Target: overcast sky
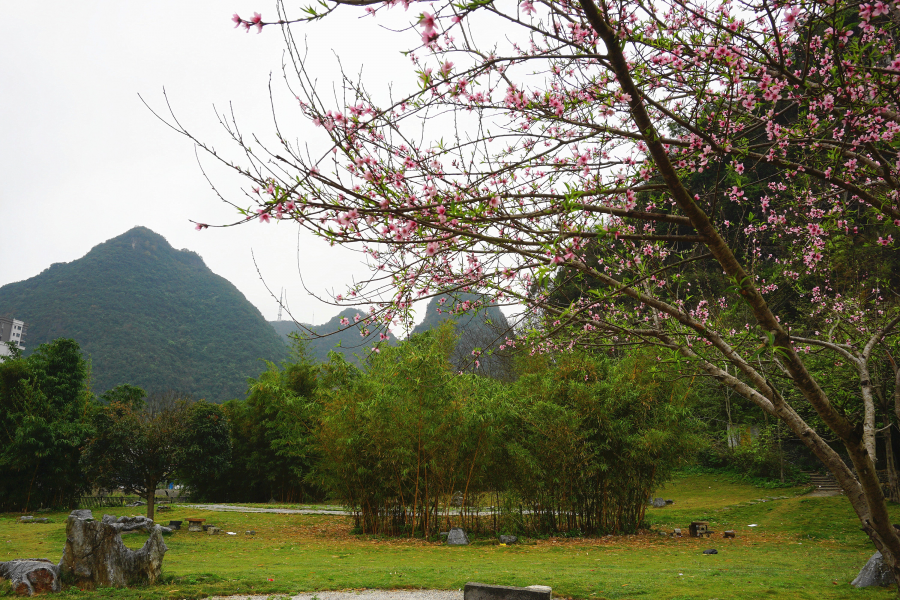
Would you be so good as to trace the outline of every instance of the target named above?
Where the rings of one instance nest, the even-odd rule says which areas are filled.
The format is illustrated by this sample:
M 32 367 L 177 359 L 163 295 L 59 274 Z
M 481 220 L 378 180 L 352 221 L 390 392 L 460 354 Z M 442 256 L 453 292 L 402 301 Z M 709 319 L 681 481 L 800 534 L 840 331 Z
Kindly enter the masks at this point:
M 250 254 L 253 250 L 267 284 L 277 292 L 283 286 L 296 319 L 322 323 L 340 310 L 306 296 L 298 275 L 298 229 L 289 223 L 267 225 L 255 222 L 231 229 L 195 231 L 190 220 L 212 223 L 233 222 L 238 216 L 218 199 L 200 172 L 191 142 L 164 126 L 139 99 L 138 93 L 156 110 L 165 111 L 163 87 L 182 125 L 219 148 L 227 146 L 213 107 L 226 111 L 230 102 L 242 128 L 272 140 L 272 119 L 267 87 L 270 73 L 284 113 L 278 116 L 290 122 L 290 97 L 279 74 L 284 49 L 281 32 L 274 27 L 248 33 L 232 28 L 231 15 L 261 12 L 265 20 L 276 20 L 274 0 L 114 2 L 55 0 L 5 6 L 8 19 L 14 14 L 15 26 L 6 27 L 0 41 L 0 113 L 4 122 L 0 132 L 0 285 L 33 277 L 53 263 L 79 259 L 94 246 L 141 224 L 164 236 L 172 246 L 197 251 L 213 271 L 231 281 L 271 321 L 279 310 L 258 276 Z M 323 22 L 295 28 L 295 35 L 305 35 L 323 87 L 329 88 L 338 75 L 335 53 L 349 72 L 362 70 L 366 81 L 415 84 L 415 75 L 400 50 L 416 41 L 416 34 L 388 34 L 370 20 L 358 20 L 359 10 L 349 9 Z M 356 256 L 303 234 L 300 239 L 299 270 L 310 290 L 320 293 L 341 292 L 353 274 L 364 276 L 366 272 Z M 225 194 L 239 199 L 239 182 L 214 167 L 210 173 Z M 292 134 L 301 139 L 314 132 L 310 125 L 296 124 Z M 414 20 L 414 10 L 394 9 L 394 18 Z M 313 2 L 288 0 L 289 11 Z

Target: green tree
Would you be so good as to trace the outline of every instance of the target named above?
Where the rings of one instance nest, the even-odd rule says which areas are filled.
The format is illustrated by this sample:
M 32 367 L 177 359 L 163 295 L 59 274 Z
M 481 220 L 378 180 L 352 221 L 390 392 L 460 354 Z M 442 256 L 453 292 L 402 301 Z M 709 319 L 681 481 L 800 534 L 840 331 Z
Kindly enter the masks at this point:
M 192 497 L 210 500 L 224 497 L 230 485 L 235 485 L 234 481 L 227 481 L 223 475 L 227 475 L 232 467 L 232 445 L 230 423 L 225 410 L 222 406 L 201 400 L 189 406 L 187 410 L 186 427 L 183 437 L 181 468 L 178 470 L 177 479 L 189 489 Z
M 91 431 L 85 415 L 90 395 L 87 385 L 88 367 L 76 342 L 69 339 L 58 339 L 50 343 L 40 345 L 30 357 L 12 356 L 0 363 L 0 510 L 26 510 L 33 506 L 74 506 L 79 495 L 89 487 L 79 468 L 79 460 L 83 446 Z
M 633 532 L 643 525 L 644 511 L 652 492 L 670 477 L 673 469 L 690 459 L 700 441 L 697 424 L 691 414 L 692 384 L 680 379 L 673 384 L 657 364 L 653 353 L 635 352 L 614 358 L 580 353 L 538 356 L 524 361 L 523 374 L 513 387 L 514 416 L 504 437 L 509 464 L 507 486 L 512 495 L 529 507 L 530 528 L 550 533 L 577 530 L 584 533 Z
M 272 498 L 288 502 L 299 502 L 310 497 L 318 497 L 321 492 L 317 487 L 308 483 L 306 478 L 315 460 L 315 453 L 312 446 L 315 406 L 312 401 L 318 385 L 318 368 L 312 363 L 303 340 L 295 337 L 291 352 L 291 359 L 279 365 L 266 361 L 267 369 L 255 379 L 251 379 L 246 400 L 231 400 L 223 406 L 230 422 L 233 448 L 232 468 L 223 474 L 216 486 L 232 500 L 251 501 L 267 501 Z
M 171 479 L 183 464 L 189 409 L 186 401 L 171 399 L 167 402 L 146 404 L 142 399 L 135 401 L 132 387 L 127 394 L 112 393 L 110 397 L 116 398 L 109 405 L 97 405 L 93 415 L 96 433 L 87 446 L 84 457 L 86 469 L 98 486 L 110 489 L 121 489 L 126 493 L 136 493 L 147 501 L 147 517 L 154 518 L 155 492 L 159 484 Z

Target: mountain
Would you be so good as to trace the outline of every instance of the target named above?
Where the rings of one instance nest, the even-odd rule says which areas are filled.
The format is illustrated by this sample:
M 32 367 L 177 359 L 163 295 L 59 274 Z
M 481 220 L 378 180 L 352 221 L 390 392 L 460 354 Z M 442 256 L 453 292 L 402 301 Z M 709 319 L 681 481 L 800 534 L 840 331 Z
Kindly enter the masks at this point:
M 456 322 L 456 332 L 459 337 L 456 348 L 451 357 L 451 362 L 458 370 L 471 371 L 499 379 L 509 379 L 513 377 L 511 358 L 508 353 L 498 351 L 505 337 L 513 336 L 506 318 L 496 305 L 481 306 L 485 301 L 482 296 L 469 293 L 457 293 L 453 295 L 440 295 L 431 299 L 426 309 L 425 318 L 413 330 L 413 335 L 432 329 L 444 321 L 452 319 Z M 477 350 L 482 353 L 477 357 L 472 353 Z M 476 308 L 467 311 L 470 305 Z M 477 358 L 478 366 L 474 362 Z
M 316 362 L 322 363 L 328 361 L 328 353 L 333 350 L 343 355 L 347 361 L 360 364 L 354 355 L 365 356 L 369 349 L 380 340 L 379 332 L 371 333 L 366 337 L 361 336 L 362 328 L 355 320 L 357 316 L 361 319 L 366 315 L 362 312 L 352 308 L 347 308 L 324 324 L 315 326 L 304 324 L 299 325 L 292 321 L 273 321 L 269 322 L 287 345 L 291 343 L 290 334 L 295 333 L 303 335 L 308 330 L 319 336 L 328 337 L 309 337 L 307 348 L 312 359 Z M 342 327 L 340 320 L 345 317 L 353 326 L 341 331 Z M 398 341 L 388 330 L 388 343 L 393 345 Z
M 188 250 L 175 250 L 163 237 L 146 228 L 138 227 L 95 247 L 82 258 L 69 263 L 55 263 L 35 277 L 0 287 L 0 316 L 13 316 L 26 322 L 26 355 L 40 344 L 61 337 L 74 338 L 92 362 L 92 389 L 98 394 L 124 382 L 139 386 L 151 393 L 174 391 L 217 402 L 244 396 L 247 378 L 258 375 L 264 368 L 259 359 L 279 361 L 287 357 L 287 348 L 253 305 L 229 281 L 211 272 L 198 254 Z

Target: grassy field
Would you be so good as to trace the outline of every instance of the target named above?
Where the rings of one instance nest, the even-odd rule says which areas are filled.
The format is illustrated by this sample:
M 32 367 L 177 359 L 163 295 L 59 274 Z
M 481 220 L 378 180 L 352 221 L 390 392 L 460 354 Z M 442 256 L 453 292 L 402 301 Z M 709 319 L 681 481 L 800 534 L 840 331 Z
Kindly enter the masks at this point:
M 476 540 L 468 547 L 451 547 L 415 540 L 390 540 L 350 535 L 351 519 L 343 516 L 216 513 L 177 507 L 159 516 L 159 521 L 197 516 L 238 535 L 211 536 L 183 531 L 165 539 L 169 549 L 164 562 L 164 582 L 150 588 L 82 590 L 66 588 L 60 598 L 190 598 L 226 594 L 261 594 L 282 595 L 311 590 L 378 588 L 461 588 L 468 580 L 519 586 L 535 584 L 551 585 L 554 596 L 583 599 L 644 598 L 660 599 L 805 598 L 820 600 L 851 598 L 895 598 L 895 591 L 884 589 L 856 590 L 848 585 L 873 551 L 844 498 L 793 497 L 802 489 L 763 490 L 708 475 L 692 475 L 673 482 L 657 494 L 676 501 L 670 507 L 648 510 L 652 530 L 642 535 L 585 539 L 530 540 L 524 545 L 499 546 L 493 539 Z M 66 513 L 54 513 L 50 524 L 18 525 L 15 514 L 0 514 L 0 561 L 20 557 L 44 557 L 58 561 L 64 544 Z M 699 519 L 709 520 L 715 533 L 711 539 L 671 538 L 659 534 Z M 147 536 L 134 534 L 123 536 L 128 547 L 140 547 Z M 722 539 L 721 531 L 735 529 L 737 539 Z M 702 555 L 705 548 L 717 548 L 719 555 Z M 788 499 L 768 500 L 780 496 L 792 496 Z

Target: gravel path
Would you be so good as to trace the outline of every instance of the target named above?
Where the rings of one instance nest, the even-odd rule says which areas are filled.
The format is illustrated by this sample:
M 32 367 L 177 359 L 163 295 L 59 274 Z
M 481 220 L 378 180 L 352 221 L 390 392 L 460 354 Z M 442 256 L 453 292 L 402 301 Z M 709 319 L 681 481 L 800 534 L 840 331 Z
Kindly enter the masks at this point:
M 353 514 L 349 511 L 335 510 L 301 509 L 269 508 L 247 507 L 224 504 L 183 504 L 184 507 L 202 510 L 226 512 L 259 513 L 292 514 L 327 515 L 349 516 Z M 319 600 L 325 600 L 321 595 Z
M 361 590 L 359 591 L 339 591 L 305 592 L 292 596 L 292 600 L 430 600 L 463 600 L 463 591 L 433 590 Z M 208 600 L 265 600 L 277 597 L 285 598 L 286 595 L 271 594 L 254 596 L 241 595 L 235 596 L 219 596 L 209 597 Z

